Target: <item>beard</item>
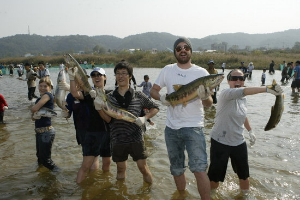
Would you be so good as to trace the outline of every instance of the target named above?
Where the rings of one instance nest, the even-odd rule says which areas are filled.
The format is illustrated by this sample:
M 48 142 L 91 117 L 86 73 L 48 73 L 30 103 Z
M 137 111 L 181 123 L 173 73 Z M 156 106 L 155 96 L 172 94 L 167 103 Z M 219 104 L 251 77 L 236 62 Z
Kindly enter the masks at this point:
M 179 53 L 179 55 L 175 54 L 175 58 L 177 59 L 178 63 L 183 64 L 185 64 L 189 62 L 191 58 L 191 54 L 187 53 L 185 53 L 185 56 L 187 57 L 183 58 L 181 57 Z

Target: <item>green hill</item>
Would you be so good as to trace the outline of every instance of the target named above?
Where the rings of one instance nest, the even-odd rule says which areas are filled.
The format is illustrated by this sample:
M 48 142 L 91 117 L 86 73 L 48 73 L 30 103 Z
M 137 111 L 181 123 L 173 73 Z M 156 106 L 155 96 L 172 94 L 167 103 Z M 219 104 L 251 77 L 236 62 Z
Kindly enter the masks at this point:
M 150 50 L 154 48 L 160 51 L 168 51 L 168 48 L 172 49 L 173 43 L 179 37 L 168 33 L 149 32 L 146 33 L 128 36 L 122 39 L 114 36 L 105 35 L 97 36 L 74 35 L 66 36 L 45 36 L 24 34 L 0 38 L 0 57 L 18 57 L 26 55 L 24 54 L 41 55 L 59 55 L 67 52 L 72 53 L 83 51 L 89 53 L 93 52 L 93 50 L 97 45 L 103 48 L 107 51 L 117 51 L 125 49 L 135 49 Z M 228 47 L 229 48 L 234 45 L 238 46 L 238 48 L 243 49 L 247 46 L 254 50 L 262 47 L 270 49 L 291 48 L 294 46 L 295 42 L 299 42 L 300 29 L 294 29 L 280 32 L 265 34 L 228 33 L 208 36 L 200 39 L 196 38 L 190 38 L 194 50 L 200 49 L 211 49 L 211 44 L 226 42 Z

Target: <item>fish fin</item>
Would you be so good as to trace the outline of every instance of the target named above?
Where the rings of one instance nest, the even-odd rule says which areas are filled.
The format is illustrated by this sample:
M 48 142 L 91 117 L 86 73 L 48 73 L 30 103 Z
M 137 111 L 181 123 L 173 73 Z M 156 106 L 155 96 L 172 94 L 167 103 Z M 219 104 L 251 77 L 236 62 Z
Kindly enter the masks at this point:
M 272 85 L 273 86 L 277 85 L 275 78 L 274 80 L 273 78 Z
M 187 102 L 183 102 L 183 107 L 185 107 L 188 103 Z
M 173 85 L 174 90 L 177 91 L 183 86 L 181 85 Z

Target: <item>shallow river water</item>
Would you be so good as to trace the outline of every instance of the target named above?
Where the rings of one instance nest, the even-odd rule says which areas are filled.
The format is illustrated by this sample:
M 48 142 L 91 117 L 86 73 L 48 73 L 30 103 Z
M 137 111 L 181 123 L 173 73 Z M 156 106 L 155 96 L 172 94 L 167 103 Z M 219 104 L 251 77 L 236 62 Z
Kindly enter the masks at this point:
M 0 80 L 0 92 L 5 98 L 9 106 L 4 118 L 5 124 L 0 124 L 0 199 L 102 199 L 127 199 L 156 200 L 177 199 L 178 195 L 175 184 L 169 170 L 169 163 L 164 138 L 164 132 L 166 113 L 166 107 L 160 106 L 160 112 L 153 118 L 154 126 L 148 125 L 145 140 L 149 155 L 147 162 L 154 177 L 154 183 L 150 185 L 144 183 L 141 175 L 135 163 L 129 158 L 128 162 L 127 177 L 124 181 L 116 181 L 116 166 L 113 162 L 109 173 L 104 173 L 100 170 L 90 173 L 80 186 L 74 182 L 82 160 L 81 147 L 76 144 L 74 127 L 72 119 L 68 121 L 59 117 L 53 119 L 53 125 L 56 131 L 56 136 L 52 151 L 52 157 L 54 161 L 62 170 L 61 172 L 50 172 L 44 167 L 38 167 L 36 160 L 34 124 L 30 117 L 30 108 L 33 104 L 27 100 L 27 86 L 25 81 L 18 80 L 16 75 L 12 76 L 4 75 Z M 285 200 L 300 199 L 300 132 L 299 127 L 300 123 L 300 102 L 299 97 L 291 96 L 290 83 L 283 87 L 285 94 L 285 109 L 280 122 L 275 129 L 265 132 L 264 128 L 270 116 L 271 108 L 275 101 L 275 96 L 267 93 L 248 96 L 248 117 L 257 138 L 256 144 L 248 149 L 249 156 L 251 193 L 247 199 L 280 199 Z M 242 199 L 239 193 L 238 179 L 229 163 L 225 181 L 218 190 L 215 199 Z M 193 174 L 187 169 L 186 173 L 187 181 L 187 195 L 185 199 L 200 199 Z M 216 109 L 212 107 L 205 110 L 205 129 L 208 157 L 210 144 L 209 133 L 212 127 Z M 150 75 L 150 82 L 154 82 L 161 69 L 137 68 L 134 73 L 138 83 L 142 83 L 144 74 Z M 262 70 L 254 71 L 252 80 L 245 80 L 245 86 L 259 86 Z M 114 89 L 114 84 L 113 68 L 107 68 L 107 89 Z M 273 78 L 280 82 L 280 70 L 273 75 L 267 75 L 266 83 L 270 84 Z M 50 69 L 51 78 L 55 86 L 58 69 Z M 221 83 L 220 91 L 228 86 L 225 80 Z M 246 134 L 247 145 L 249 143 L 248 133 Z M 60 114 L 59 108 L 54 109 Z M 225 76 L 230 71 L 225 70 Z

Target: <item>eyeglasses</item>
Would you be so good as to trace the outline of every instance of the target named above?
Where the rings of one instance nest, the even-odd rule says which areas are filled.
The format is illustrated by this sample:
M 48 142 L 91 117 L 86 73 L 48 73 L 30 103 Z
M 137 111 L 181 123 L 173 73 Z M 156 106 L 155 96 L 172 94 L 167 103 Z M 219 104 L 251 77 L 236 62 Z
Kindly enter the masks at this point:
M 230 81 L 235 81 L 240 80 L 241 81 L 245 81 L 245 77 L 243 76 L 230 76 Z
M 187 45 L 183 45 L 185 46 L 178 46 L 174 49 L 178 52 L 179 52 L 183 49 L 186 51 L 190 51 L 191 48 Z
M 99 77 L 103 76 L 103 74 L 97 73 L 93 73 L 92 72 L 91 77 L 95 78 L 93 77 Z
M 115 76 L 127 76 L 129 74 L 127 73 L 116 73 Z

